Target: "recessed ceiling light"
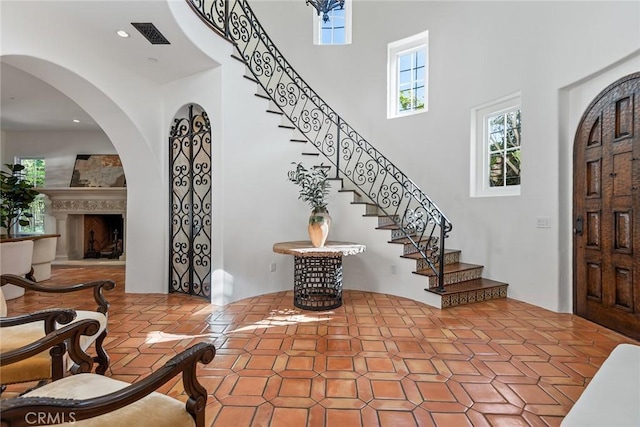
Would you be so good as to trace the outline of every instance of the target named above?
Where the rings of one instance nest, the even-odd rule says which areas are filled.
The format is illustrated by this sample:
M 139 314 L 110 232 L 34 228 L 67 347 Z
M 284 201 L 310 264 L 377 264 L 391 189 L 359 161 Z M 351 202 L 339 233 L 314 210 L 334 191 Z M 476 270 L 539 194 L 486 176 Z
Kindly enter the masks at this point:
M 119 36 L 123 38 L 128 38 L 130 34 L 123 30 L 117 30 L 116 33 Z
M 73 122 L 76 123 L 80 123 L 80 120 L 76 119 L 73 119 Z

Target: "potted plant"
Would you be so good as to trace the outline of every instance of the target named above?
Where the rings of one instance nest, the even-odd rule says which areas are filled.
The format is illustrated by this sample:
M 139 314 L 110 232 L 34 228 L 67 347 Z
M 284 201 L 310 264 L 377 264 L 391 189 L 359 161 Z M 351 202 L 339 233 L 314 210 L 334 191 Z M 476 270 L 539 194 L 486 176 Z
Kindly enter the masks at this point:
M 296 168 L 288 172 L 288 180 L 300 186 L 298 199 L 308 203 L 312 210 L 309 220 L 308 229 L 309 235 L 311 242 L 314 247 L 323 247 L 327 239 L 331 222 L 331 218 L 328 213 L 326 197 L 328 196 L 330 187 L 328 176 L 323 164 L 308 169 L 301 163 L 297 163 L 293 162 Z
M 0 170 L 0 225 L 6 229 L 7 236 L 11 237 L 13 227 L 17 224 L 25 226 L 29 224 L 29 219 L 32 215 L 28 212 L 30 205 L 39 193 L 39 192 L 33 189 L 33 185 L 25 176 L 23 172 L 25 166 L 18 164 L 4 164 L 9 171 Z

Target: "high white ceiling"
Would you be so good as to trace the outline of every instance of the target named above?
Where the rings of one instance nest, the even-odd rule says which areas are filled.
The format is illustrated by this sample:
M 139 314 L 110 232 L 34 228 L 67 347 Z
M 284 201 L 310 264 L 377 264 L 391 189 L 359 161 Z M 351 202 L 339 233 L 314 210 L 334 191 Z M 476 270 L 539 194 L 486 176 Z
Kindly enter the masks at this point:
M 216 63 L 188 40 L 174 21 L 166 0 L 115 1 L 111 0 L 47 1 L 1 0 L 3 19 L 27 23 L 29 27 L 62 41 L 71 40 L 77 47 L 78 55 L 82 55 L 84 49 L 99 50 L 101 57 L 118 64 L 125 64 L 128 70 L 159 84 L 166 83 L 213 67 Z M 85 111 L 67 96 L 43 81 L 7 63 L 0 56 L 0 129 L 8 131 L 49 130 L 92 130 L 100 128 Z M 153 45 L 130 24 L 133 22 L 152 22 L 169 41 L 170 45 Z M 125 39 L 115 35 L 118 29 L 124 29 L 131 35 Z M 74 118 L 80 123 L 73 123 Z
M 68 97 L 55 88 L 39 79 L 8 64 L 0 63 L 0 128 L 5 131 L 99 130 L 99 127 L 84 110 Z M 74 123 L 74 119 L 80 122 Z

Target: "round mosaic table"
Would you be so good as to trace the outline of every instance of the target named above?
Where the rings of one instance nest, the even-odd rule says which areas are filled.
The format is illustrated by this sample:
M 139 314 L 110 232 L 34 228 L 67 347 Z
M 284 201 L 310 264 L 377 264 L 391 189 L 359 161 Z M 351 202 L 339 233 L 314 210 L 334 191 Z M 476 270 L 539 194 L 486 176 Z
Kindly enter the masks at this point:
M 294 306 L 302 309 L 318 311 L 333 309 L 342 306 L 342 279 L 343 273 L 342 256 L 354 255 L 364 252 L 366 247 L 360 244 L 348 242 L 328 241 L 324 246 L 319 248 L 313 247 L 310 241 L 292 241 L 275 243 L 272 250 L 276 253 L 294 256 Z

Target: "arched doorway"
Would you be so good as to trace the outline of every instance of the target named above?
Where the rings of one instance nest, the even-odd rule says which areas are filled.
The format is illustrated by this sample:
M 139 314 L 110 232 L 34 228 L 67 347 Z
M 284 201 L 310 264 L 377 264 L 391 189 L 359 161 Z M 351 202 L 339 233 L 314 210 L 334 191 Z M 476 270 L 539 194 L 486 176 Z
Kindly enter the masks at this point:
M 206 112 L 199 106 L 192 104 L 184 107 L 175 115 L 169 138 L 170 160 L 170 203 L 169 292 L 178 292 L 210 299 L 211 295 L 211 217 L 212 213 L 211 190 L 212 177 L 211 162 L 211 126 Z
M 640 340 L 640 258 L 637 252 L 640 248 L 640 74 L 635 73 L 619 80 L 602 91 L 591 103 L 582 117 L 574 140 L 574 193 L 573 198 L 574 240 L 574 312 L 580 316 Z

